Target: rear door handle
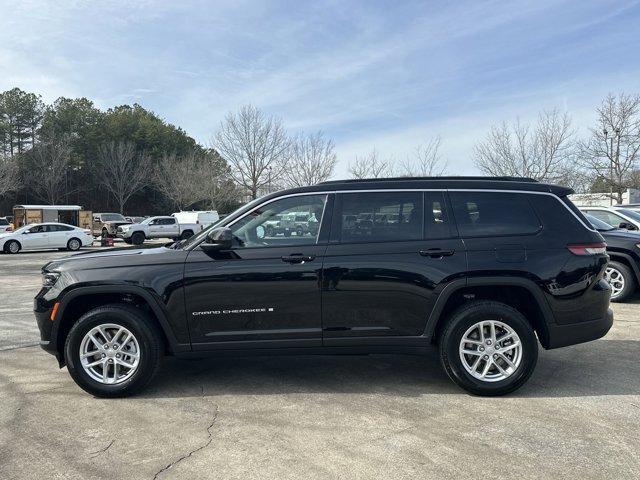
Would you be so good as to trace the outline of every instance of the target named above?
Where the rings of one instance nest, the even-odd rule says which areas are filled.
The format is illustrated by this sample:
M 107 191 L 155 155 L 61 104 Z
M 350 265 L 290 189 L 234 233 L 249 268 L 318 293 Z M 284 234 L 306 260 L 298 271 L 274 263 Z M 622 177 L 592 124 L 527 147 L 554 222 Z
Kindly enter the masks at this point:
M 304 263 L 307 262 L 315 260 L 315 256 L 311 255 L 293 254 L 294 255 L 286 256 L 282 256 L 281 259 L 284 262 L 294 264 Z
M 452 256 L 455 252 L 455 250 L 451 249 L 430 248 L 432 249 L 420 250 L 419 253 L 422 256 L 433 258 L 441 258 L 447 256 Z

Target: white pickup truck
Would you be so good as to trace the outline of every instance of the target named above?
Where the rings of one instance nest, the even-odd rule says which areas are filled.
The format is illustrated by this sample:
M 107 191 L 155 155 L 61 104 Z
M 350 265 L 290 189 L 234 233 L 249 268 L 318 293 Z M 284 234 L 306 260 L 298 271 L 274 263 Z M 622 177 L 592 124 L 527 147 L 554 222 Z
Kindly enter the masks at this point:
M 127 243 L 131 243 L 135 245 L 140 245 L 147 239 L 163 238 L 178 239 L 185 239 L 190 237 L 201 230 L 203 225 L 195 223 L 178 223 L 178 220 L 172 216 L 155 216 L 150 217 L 139 223 L 119 226 L 117 229 L 116 236 L 123 239 Z

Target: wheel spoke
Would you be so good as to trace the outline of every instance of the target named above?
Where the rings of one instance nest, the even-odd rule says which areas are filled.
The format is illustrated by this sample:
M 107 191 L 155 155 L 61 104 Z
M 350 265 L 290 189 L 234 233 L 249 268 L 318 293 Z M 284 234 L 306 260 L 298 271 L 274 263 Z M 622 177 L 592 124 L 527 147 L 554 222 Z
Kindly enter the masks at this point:
M 488 373 L 492 363 L 490 359 L 485 361 L 485 366 L 481 375 L 484 378 L 487 374 Z
M 130 363 L 121 359 L 119 359 L 118 362 L 120 364 L 127 368 L 133 368 L 136 366 L 132 363 Z
M 100 364 L 104 363 L 104 361 L 101 357 L 101 359 L 95 361 L 91 363 L 85 365 L 86 368 L 91 368 Z
M 475 350 L 471 350 L 465 349 L 461 351 L 464 354 L 472 355 L 477 356 L 482 356 L 483 354 L 484 353 Z
M 507 358 L 504 354 L 500 353 L 497 354 L 512 368 L 515 369 L 515 366 L 511 360 Z
M 491 339 L 495 346 L 496 336 L 495 322 L 491 321 L 490 324 L 490 333 Z
M 511 350 L 512 349 L 520 346 L 520 342 L 518 341 L 517 341 L 512 344 L 502 347 L 501 350 L 503 352 L 507 350 Z
M 482 357 L 478 357 L 474 363 L 471 368 L 472 372 L 477 372 L 477 368 L 480 363 L 482 359 Z
M 116 342 L 117 339 L 124 330 L 125 329 L 121 327 L 113 336 L 111 340 L 112 342 Z
M 104 342 L 99 342 L 97 338 L 96 338 L 94 334 L 90 334 L 90 338 L 99 351 L 102 351 Z
M 484 322 L 480 322 L 479 325 L 480 336 L 480 340 L 483 344 L 485 340 L 484 331 Z

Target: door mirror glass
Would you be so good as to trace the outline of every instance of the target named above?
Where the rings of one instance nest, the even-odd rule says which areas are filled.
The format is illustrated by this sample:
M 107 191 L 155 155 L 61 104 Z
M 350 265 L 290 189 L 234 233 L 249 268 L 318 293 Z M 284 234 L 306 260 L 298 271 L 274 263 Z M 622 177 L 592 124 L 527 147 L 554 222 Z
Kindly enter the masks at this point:
M 233 235 L 231 229 L 224 227 L 220 227 L 211 230 L 207 236 L 205 241 L 201 245 L 202 248 L 206 250 L 227 250 L 232 248 L 232 243 Z

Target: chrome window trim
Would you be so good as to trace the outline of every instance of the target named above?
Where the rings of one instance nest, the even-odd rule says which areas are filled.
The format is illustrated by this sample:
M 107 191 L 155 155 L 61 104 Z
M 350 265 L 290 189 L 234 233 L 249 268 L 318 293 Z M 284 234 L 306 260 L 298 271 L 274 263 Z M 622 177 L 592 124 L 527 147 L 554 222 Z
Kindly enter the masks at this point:
M 275 201 L 290 197 L 316 195 L 372 193 L 383 192 L 403 192 L 407 191 L 420 192 L 477 192 L 500 193 L 514 193 L 544 195 L 550 196 L 554 198 L 582 225 L 590 231 L 597 232 L 593 226 L 585 224 L 558 196 L 550 192 L 526 190 L 492 189 L 470 188 L 397 188 L 391 189 L 379 188 L 373 189 L 328 190 L 309 192 L 301 192 L 278 196 L 261 203 L 223 227 L 230 227 L 243 218 L 258 209 Z M 201 242 L 192 246 L 190 250 L 192 250 L 200 245 Z M 326 209 L 326 201 L 323 211 L 323 217 Z

